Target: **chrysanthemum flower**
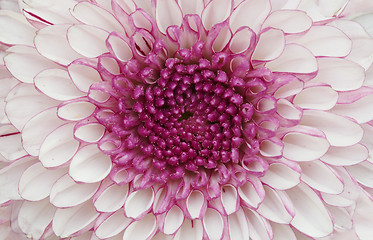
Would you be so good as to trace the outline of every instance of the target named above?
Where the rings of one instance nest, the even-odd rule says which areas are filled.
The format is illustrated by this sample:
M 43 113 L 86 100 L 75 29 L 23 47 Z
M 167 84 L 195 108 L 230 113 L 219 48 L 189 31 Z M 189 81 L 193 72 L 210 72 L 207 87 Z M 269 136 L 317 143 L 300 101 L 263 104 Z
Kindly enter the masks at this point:
M 0 11 L 0 39 L 4 56 L 0 63 L 0 94 L 1 99 L 0 132 L 0 239 L 191 239 L 277 239 L 371 239 L 373 232 L 372 214 L 373 162 L 369 154 L 373 152 L 373 90 L 372 86 L 373 39 L 365 29 L 372 30 L 372 2 L 365 0 L 316 1 L 310 0 L 119 0 L 63 1 L 19 0 L 21 13 Z

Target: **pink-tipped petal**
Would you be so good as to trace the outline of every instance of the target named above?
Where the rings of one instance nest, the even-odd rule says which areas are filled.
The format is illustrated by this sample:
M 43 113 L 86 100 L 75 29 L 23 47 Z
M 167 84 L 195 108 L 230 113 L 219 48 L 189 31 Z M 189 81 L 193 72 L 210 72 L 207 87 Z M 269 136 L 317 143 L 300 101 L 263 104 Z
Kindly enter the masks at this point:
M 202 11 L 204 8 L 204 0 L 192 0 L 190 1 L 178 0 L 178 3 L 180 7 L 182 10 L 183 15 L 192 14 L 196 14 L 201 15 Z
M 339 166 L 345 166 L 354 165 L 363 161 L 367 159 L 369 154 L 369 152 L 367 148 L 363 145 L 359 144 L 356 144 L 351 146 L 345 147 L 330 147 L 326 154 L 320 158 L 320 160 L 330 165 Z
M 155 1 L 156 5 L 155 7 L 157 26 L 158 24 L 159 29 L 162 33 L 166 33 L 166 30 L 168 27 L 173 25 L 180 26 L 182 22 L 182 18 L 183 14 L 178 3 L 176 1 L 172 0 L 157 0 Z
M 293 103 L 300 107 L 304 109 L 312 109 L 325 110 L 329 110 L 334 107 L 337 102 L 338 98 L 338 93 L 334 90 L 331 88 L 327 86 L 316 86 L 314 87 L 310 87 L 305 89 L 300 93 L 296 95 L 293 101 Z
M 156 217 L 152 214 L 148 214 L 141 219 L 142 220 L 136 221 L 135 221 L 124 231 L 123 240 L 129 240 L 134 239 L 143 240 L 150 239 L 155 233 L 157 225 Z
M 86 124 L 83 124 L 77 128 L 75 129 L 74 134 L 75 137 L 85 142 L 92 143 L 98 142 L 103 136 L 105 132 L 105 127 L 102 125 L 98 123 L 90 123 Z
M 101 239 L 107 239 L 116 236 L 120 237 L 119 234 L 121 232 L 130 225 L 133 220 L 129 218 L 125 217 L 123 211 L 119 210 L 118 210 L 108 217 L 99 225 L 95 231 L 96 236 Z
M 228 216 L 228 225 L 229 235 L 230 239 L 249 239 L 249 231 L 248 220 L 247 220 L 243 210 L 241 209 L 243 208 L 238 208 L 240 209 L 236 212 Z
M 298 239 L 297 239 L 291 227 L 287 224 L 281 224 L 273 222 L 271 222 L 271 226 L 273 233 L 274 237 L 273 240 L 300 240 Z
M 120 186 L 116 184 L 111 184 L 113 185 L 108 186 L 103 192 L 99 193 L 97 199 L 94 200 L 94 205 L 98 212 L 113 212 L 118 210 L 124 205 L 128 192 L 128 185 L 126 185 Z
M 188 212 L 192 219 L 199 218 L 201 218 L 206 210 L 206 200 L 202 192 L 201 192 L 197 190 L 193 190 L 189 195 L 186 202 L 186 205 Z
M 16 44 L 32 46 L 33 44 L 33 38 L 35 34 L 35 30 L 31 27 L 29 23 L 23 18 L 21 14 L 11 11 L 2 11 L 0 14 L 0 29 L 2 29 L 0 36 L 0 42 L 7 44 Z
M 202 13 L 202 20 L 204 27 L 208 30 L 210 30 L 212 26 L 216 24 L 224 21 L 230 16 L 232 7 L 232 4 L 230 0 L 213 0 L 209 2 L 205 8 Z
M 265 31 L 260 34 L 259 40 L 252 56 L 252 60 L 265 61 L 269 61 L 273 60 L 277 58 L 283 53 L 285 46 L 285 39 L 284 32 L 278 29 L 272 29 L 272 28 Z
M 303 32 L 309 29 L 312 25 L 312 20 L 305 12 L 292 10 L 279 10 L 271 13 L 265 21 L 262 28 L 265 29 L 266 27 L 270 27 L 280 29 L 286 33 L 298 33 Z
M 248 221 L 249 230 L 250 234 L 250 238 L 254 240 L 269 240 L 273 238 L 273 233 L 268 222 L 268 220 L 261 216 L 255 211 L 247 208 L 244 208 L 244 210 L 246 217 Z
M 219 212 L 211 208 L 208 208 L 203 219 L 203 225 L 207 235 L 209 239 L 221 239 L 223 232 L 224 228 L 224 224 L 223 219 Z
M 193 220 L 185 219 L 182 225 L 178 231 L 175 235 L 174 239 L 177 240 L 191 240 L 189 239 L 202 240 L 203 238 L 203 228 L 202 224 L 200 220 Z
M 63 119 L 72 121 L 76 121 L 81 120 L 90 116 L 94 111 L 96 107 L 95 105 L 87 101 L 74 101 L 70 102 L 66 102 L 59 106 L 57 112 L 58 116 Z
M 74 63 L 70 65 L 69 64 L 68 69 L 69 73 L 72 80 L 79 90 L 83 91 L 84 92 L 88 92 L 90 87 L 93 83 L 101 81 L 101 78 L 99 72 L 94 68 L 88 65 L 80 64 L 76 64 Z
M 134 219 L 138 219 L 145 215 L 147 212 L 151 207 L 154 201 L 154 190 L 151 188 L 146 188 L 148 189 L 143 189 L 135 191 L 129 194 L 128 198 L 125 202 L 124 208 L 126 216 Z
M 280 190 L 284 190 L 289 189 L 295 186 L 299 183 L 300 183 L 300 173 L 296 171 L 288 166 L 284 164 L 278 163 L 272 163 L 274 164 L 270 164 L 269 168 L 264 176 L 260 178 L 261 181 L 266 184 L 273 188 Z
M 169 234 L 174 234 L 181 226 L 184 220 L 184 216 L 183 212 L 178 206 L 174 205 L 167 213 L 165 217 L 163 231 L 166 234 L 171 235 Z

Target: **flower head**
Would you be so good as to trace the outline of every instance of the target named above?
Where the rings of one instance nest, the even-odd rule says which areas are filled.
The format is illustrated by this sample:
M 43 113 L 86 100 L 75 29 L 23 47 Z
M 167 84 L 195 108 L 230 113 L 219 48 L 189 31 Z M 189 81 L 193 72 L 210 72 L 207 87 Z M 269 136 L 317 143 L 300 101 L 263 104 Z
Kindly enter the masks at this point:
M 371 175 L 373 168 L 369 155 L 372 150 L 371 140 L 373 113 L 369 110 L 373 97 L 370 79 L 373 59 L 373 39 L 362 26 L 369 26 L 370 14 L 361 10 L 365 1 L 340 1 L 333 3 L 313 1 L 250 0 L 238 1 L 216 0 L 172 0 L 46 1 L 20 1 L 23 15 L 9 11 L 0 11 L 0 41 L 5 52 L 0 67 L 1 94 L 0 145 L 0 211 L 4 212 L 1 225 L 9 238 L 53 239 L 57 238 L 142 239 L 264 239 L 330 238 L 367 239 L 372 235 L 367 217 L 373 211 Z

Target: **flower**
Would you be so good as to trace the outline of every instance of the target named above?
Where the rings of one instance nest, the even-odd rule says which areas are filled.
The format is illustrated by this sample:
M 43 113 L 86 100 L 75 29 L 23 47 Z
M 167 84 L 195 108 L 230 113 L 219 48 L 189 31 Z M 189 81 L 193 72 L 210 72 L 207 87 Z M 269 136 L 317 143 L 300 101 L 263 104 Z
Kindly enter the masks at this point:
M 5 52 L 0 67 L 1 94 L 0 145 L 0 235 L 5 239 L 247 239 L 369 239 L 373 234 L 370 221 L 373 210 L 372 153 L 373 113 L 370 109 L 373 98 L 372 78 L 373 40 L 365 28 L 371 32 L 372 4 L 367 1 L 318 1 L 250 0 L 238 1 L 216 0 L 167 0 L 57 1 L 25 0 L 19 2 L 23 16 L 13 11 L 0 11 L 0 41 Z

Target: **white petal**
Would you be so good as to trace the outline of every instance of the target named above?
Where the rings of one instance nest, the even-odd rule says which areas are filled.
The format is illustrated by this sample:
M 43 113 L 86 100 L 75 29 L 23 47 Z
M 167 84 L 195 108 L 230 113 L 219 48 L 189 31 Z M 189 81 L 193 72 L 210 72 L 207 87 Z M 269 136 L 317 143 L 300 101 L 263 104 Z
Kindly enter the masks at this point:
M 155 216 L 151 213 L 149 214 L 148 214 L 140 220 L 138 221 L 134 221 L 125 231 L 123 236 L 123 240 L 130 240 L 134 239 L 139 240 L 143 240 L 150 239 L 155 233 L 157 225 Z
M 283 118 L 287 120 L 292 121 L 298 122 L 301 119 L 302 115 L 302 109 L 300 109 L 292 104 L 292 103 L 285 99 L 279 99 L 277 102 L 277 113 Z
M 312 25 L 312 20 L 305 12 L 294 10 L 279 10 L 271 13 L 265 21 L 262 28 L 265 29 L 266 27 L 270 27 L 280 29 L 284 31 L 286 33 L 298 33 L 303 32 L 309 29 Z
M 88 92 L 90 87 L 93 83 L 101 81 L 101 79 L 100 75 L 96 69 L 90 66 L 81 64 L 73 64 L 69 65 L 68 70 L 72 80 L 78 88 L 80 90 L 84 92 Z
M 86 101 L 76 101 L 72 102 L 69 102 L 59 106 L 58 109 L 58 115 L 60 118 L 72 121 L 76 121 L 81 120 L 90 116 L 94 111 L 96 107 L 95 105 Z
M 107 41 L 108 44 L 115 56 L 120 60 L 124 62 L 127 61 L 133 57 L 133 54 L 131 49 L 126 41 L 120 36 L 116 34 L 111 33 L 108 38 Z
M 241 53 L 247 51 L 250 46 L 255 36 L 254 32 L 248 28 L 242 28 L 234 34 L 232 38 L 230 39 L 230 32 L 226 34 L 227 36 L 228 41 L 230 40 L 229 49 L 234 53 Z M 222 46 L 220 50 L 222 50 L 225 46 L 223 43 Z M 215 51 L 217 52 L 218 49 L 214 48 Z M 216 40 L 214 43 L 215 44 Z
M 50 170 L 43 167 L 41 163 L 37 163 L 29 167 L 24 173 L 23 173 L 19 183 L 19 192 L 22 197 L 23 198 L 30 201 L 38 201 L 43 199 L 49 196 L 50 191 L 53 185 L 60 177 L 66 173 L 66 169 L 60 168 L 54 170 Z
M 92 123 L 88 124 L 84 124 L 76 128 L 74 134 L 75 137 L 83 141 L 91 143 L 94 143 L 100 140 L 103 136 L 105 132 L 105 127 L 102 125 L 98 123 Z
M 54 233 L 62 238 L 66 238 L 88 226 L 93 223 L 99 214 L 91 204 L 92 203 L 88 202 L 74 207 L 61 209 L 63 208 L 58 208 L 54 217 L 52 225 Z
M 236 32 L 236 30 L 243 26 L 247 26 L 251 28 L 254 32 L 258 32 L 263 22 L 267 17 L 269 13 L 271 8 L 269 0 L 246 0 L 241 3 L 238 7 L 234 9 L 230 18 L 230 25 L 232 32 Z
M 206 200 L 202 192 L 201 192 L 197 190 L 193 190 L 189 195 L 186 203 L 187 209 L 192 219 L 199 218 L 201 218 L 206 208 Z
M 219 52 L 223 50 L 221 49 L 224 49 L 230 40 L 232 36 L 228 26 L 226 25 L 222 26 L 221 25 L 219 31 L 218 29 L 218 34 L 213 43 L 212 48 L 215 52 Z M 244 43 L 247 44 L 245 43 L 250 42 L 248 41 Z
M 340 176 L 335 173 L 332 169 L 320 161 L 316 161 L 304 162 L 300 162 L 299 165 L 301 166 L 302 170 L 301 178 L 304 183 L 317 190 L 331 194 L 338 194 L 342 192 L 344 187 L 343 181 L 342 181 Z
M 291 42 L 297 43 L 304 46 L 312 52 L 316 56 L 323 56 L 342 57 L 346 56 L 350 53 L 352 45 L 352 41 L 340 30 L 337 28 L 329 26 L 314 26 L 306 33 L 296 38 L 290 39 L 290 43 Z
M 332 206 L 328 206 L 328 210 L 331 214 L 332 215 L 335 222 L 334 224 L 336 228 L 345 229 L 352 229 L 353 225 L 351 217 L 349 213 L 345 208 L 341 208 Z
M 181 227 L 175 235 L 175 236 L 174 240 L 191 240 L 189 239 L 198 240 L 202 240 L 203 236 L 203 229 L 202 224 L 200 220 L 193 220 L 185 219 L 184 222 Z
M 361 87 L 364 81 L 365 77 L 365 70 L 359 65 L 351 61 L 341 58 L 317 58 L 319 69 L 317 76 L 310 82 L 316 82 L 329 84 L 334 90 L 339 91 L 346 91 L 353 90 L 357 89 Z
M 228 18 L 231 12 L 231 10 L 232 6 L 231 1 L 221 0 L 211 0 L 205 8 L 202 13 L 202 20 L 204 27 L 208 30 L 210 30 L 212 26 L 218 23 L 222 22 Z
M 273 240 L 297 240 L 297 239 L 294 233 L 291 228 L 288 224 L 280 224 L 273 222 L 271 222 L 271 226 L 273 233 L 274 236 Z
M 265 194 L 266 194 L 264 199 L 260 206 L 258 207 L 257 212 L 263 216 L 264 217 L 274 222 L 286 224 L 290 223 L 293 217 L 290 213 L 295 214 L 291 211 L 293 211 L 292 206 L 288 199 L 279 191 L 278 192 L 267 186 L 264 186 Z
M 117 235 L 127 227 L 133 220 L 129 218 L 125 217 L 123 211 L 119 210 L 114 213 L 103 221 L 98 227 L 95 231 L 95 234 L 101 239 L 106 239 Z
M 248 222 L 242 209 L 241 207 L 238 211 L 228 216 L 228 221 L 229 235 L 230 239 L 249 239 L 249 229 Z
M 84 94 L 83 92 L 79 91 L 71 80 L 68 74 L 65 70 L 57 69 L 49 69 L 45 70 L 36 76 L 34 80 L 36 87 L 41 91 L 48 96 L 57 100 L 66 101 L 64 100 L 69 100 L 83 96 Z
M 97 57 L 102 54 L 108 52 L 106 45 L 106 40 L 109 35 L 109 33 L 101 29 L 92 26 L 86 25 L 74 25 L 68 29 L 67 36 L 70 45 L 75 51 L 84 56 L 89 58 L 93 58 Z
M 302 73 L 306 74 L 311 73 L 317 71 L 318 67 L 316 59 L 312 53 L 307 49 L 299 45 L 295 44 L 287 44 L 284 50 L 280 56 L 274 60 L 266 64 L 266 67 L 270 68 L 274 72 L 281 72 Z
M 37 91 L 32 84 L 23 84 L 19 84 L 10 91 L 6 99 L 7 105 L 6 103 L 5 110 L 8 118 L 13 125 L 20 131 L 24 128 L 25 124 L 34 116 L 42 111 L 51 107 L 57 106 L 60 103 L 54 100 L 53 100 Z
M 98 182 L 105 178 L 109 173 L 111 169 L 112 165 L 111 161 L 109 156 L 105 155 L 98 149 L 96 145 L 92 144 L 80 149 L 75 155 L 72 160 L 70 164 L 70 168 L 69 173 L 72 178 L 76 181 L 80 182 L 91 183 Z
M 94 201 L 94 205 L 97 210 L 97 211 L 104 212 L 114 212 L 118 210 L 123 206 L 128 193 L 128 185 L 126 184 L 122 186 L 115 184 L 113 184 L 108 187 L 101 193 L 99 194 L 98 198 Z
M 114 31 L 119 32 L 123 32 L 123 28 L 120 24 L 112 14 L 96 5 L 92 4 L 88 2 L 81 2 L 76 5 L 71 12 L 74 17 L 80 21 L 88 25 L 103 29 L 108 32 L 112 32 Z
M 72 158 L 78 149 L 79 145 L 79 142 L 75 140 L 73 136 L 73 132 L 74 124 L 66 124 L 59 127 L 53 131 L 47 136 L 42 144 L 40 149 L 39 158 L 42 164 L 46 167 L 56 167 L 62 165 Z
M 359 123 L 364 123 L 372 120 L 373 118 L 373 114 L 371 110 L 370 106 L 372 106 L 373 100 L 373 95 L 367 95 L 367 96 L 360 98 L 360 99 L 349 104 L 337 104 L 332 110 L 332 112 L 337 114 L 340 115 L 350 117 L 354 119 Z
M 373 164 L 367 161 L 364 161 L 364 162 L 351 166 L 347 166 L 345 167 L 352 176 L 361 184 L 368 187 L 373 188 L 373 177 L 372 179 L 373 173 Z
M 0 191 L 0 205 L 13 199 L 15 200 L 22 199 L 19 193 L 18 185 L 21 177 L 25 170 L 29 168 L 33 164 L 36 162 L 36 159 L 30 157 L 26 157 L 16 161 L 5 167 L 0 170 L 0 182 L 1 186 Z
M 323 203 L 317 195 L 308 187 L 304 184 L 300 183 L 297 187 L 287 190 L 286 192 L 290 198 L 293 203 L 295 210 L 295 216 L 290 224 L 303 233 L 308 235 L 312 237 L 323 237 L 329 235 L 333 230 L 333 224 L 327 211 Z
M 204 1 L 202 0 L 189 0 L 191 1 L 178 0 L 178 3 L 182 10 L 182 12 L 184 15 L 191 14 L 196 14 L 201 15 L 202 11 L 204 8 Z
M 368 157 L 369 151 L 364 145 L 358 144 L 346 147 L 330 147 L 327 153 L 319 159 L 326 163 L 331 165 L 338 166 L 342 166 L 353 165 L 361 162 L 367 159 Z
M 1 136 L 0 139 L 0 154 L 4 157 L 9 161 L 12 161 L 20 158 L 27 155 L 27 153 L 23 148 L 21 138 L 21 134 L 13 134 L 15 135 Z
M 276 189 L 280 190 L 284 190 L 289 189 L 297 185 L 300 181 L 300 173 L 283 164 L 279 163 L 271 163 L 266 173 L 263 177 L 260 178 L 262 182 Z
M 357 124 L 343 117 L 330 113 L 322 111 L 312 110 L 305 110 L 300 124 L 309 126 L 314 127 L 321 130 L 325 133 L 327 139 L 332 146 L 350 146 L 355 144 L 359 142 L 363 135 L 363 131 L 361 127 Z M 343 131 L 340 130 L 343 129 Z
M 233 213 L 238 210 L 239 204 L 239 200 L 237 190 L 234 186 L 227 184 L 221 187 L 221 201 L 224 208 L 226 214 L 229 215 Z
M 247 208 L 244 208 L 244 210 L 246 217 L 248 221 L 249 230 L 250 234 L 250 238 L 253 240 L 269 240 L 273 238 L 273 234 L 271 229 L 270 228 L 268 221 L 258 214 L 257 212 Z
M 28 153 L 33 156 L 38 156 L 40 148 L 44 140 L 51 132 L 64 123 L 64 121 L 58 118 L 56 112 L 57 112 L 56 108 L 50 108 L 40 113 L 28 121 L 24 127 L 22 131 L 23 146 Z
M 47 58 L 52 60 L 63 65 L 67 65 L 76 59 L 83 57 L 74 51 L 70 46 L 67 39 L 66 33 L 70 25 L 52 25 L 44 28 L 38 31 L 36 36 L 34 40 L 35 46 L 40 54 Z
M 41 201 L 33 202 L 24 201 L 18 215 L 18 223 L 23 232 L 30 238 L 36 239 L 40 239 L 48 226 L 51 222 L 53 218 L 56 209 L 49 203 L 48 199 L 46 199 Z
M 17 45 L 12 47 L 7 50 L 7 54 L 4 58 L 4 61 L 7 68 L 12 75 L 19 80 L 26 83 L 33 83 L 34 77 L 40 72 L 46 69 L 53 68 L 58 68 L 57 64 L 42 56 L 37 52 L 35 48 L 25 46 L 21 45 Z
M 182 211 L 178 206 L 174 205 L 167 213 L 164 222 L 163 232 L 166 234 L 173 234 L 179 229 L 182 224 L 184 220 L 184 215 Z
M 260 143 L 260 154 L 266 157 L 274 157 L 281 156 L 283 150 L 283 146 L 281 142 L 276 142 L 270 139 L 269 140 L 265 140 Z
M 260 34 L 260 36 L 252 57 L 252 60 L 266 61 L 270 61 L 275 59 L 280 56 L 283 52 L 285 47 L 285 37 L 283 31 L 276 29 L 268 29 Z
M 305 89 L 294 97 L 293 103 L 304 109 L 309 109 L 328 110 L 335 106 L 337 102 L 338 98 L 338 93 L 331 88 L 327 86 L 317 86 L 313 87 L 310 87 Z
M 263 201 L 265 194 L 264 188 L 263 188 L 262 184 L 258 181 L 254 184 L 249 181 L 246 182 L 246 183 L 238 188 L 238 192 L 241 199 L 243 201 L 250 206 L 254 207 L 252 208 L 257 208 L 262 201 Z
M 57 181 L 53 186 L 50 193 L 50 202 L 57 207 L 62 208 L 70 207 L 75 206 L 84 202 L 91 198 L 96 192 L 98 188 L 100 183 L 89 183 L 91 184 L 83 183 L 77 183 L 67 174 L 57 180 Z
M 180 26 L 182 22 L 182 13 L 180 7 L 176 1 L 172 0 L 158 0 L 154 3 L 156 3 L 155 9 L 157 25 L 159 29 L 162 33 L 166 33 L 166 29 L 170 26 L 173 25 Z
M 292 132 L 294 133 L 288 133 L 283 139 L 284 146 L 283 155 L 286 159 L 297 161 L 308 161 L 317 159 L 324 155 L 327 151 L 329 147 L 329 144 L 327 140 L 323 138 L 302 133 Z
M 207 208 L 207 210 L 203 219 L 203 225 L 207 235 L 210 239 L 221 239 L 223 232 L 224 227 L 224 223 L 222 218 L 219 212 L 211 208 Z
M 130 217 L 135 219 L 140 218 L 150 209 L 154 201 L 154 191 L 151 187 L 147 189 L 143 189 L 132 192 L 128 197 L 125 203 L 124 208 L 126 216 Z
M 11 45 L 16 44 L 24 45 L 33 46 L 33 38 L 35 34 L 35 31 L 21 14 L 10 11 L 2 11 L 0 14 L 0 29 L 2 29 L 0 36 L 0 42 Z

